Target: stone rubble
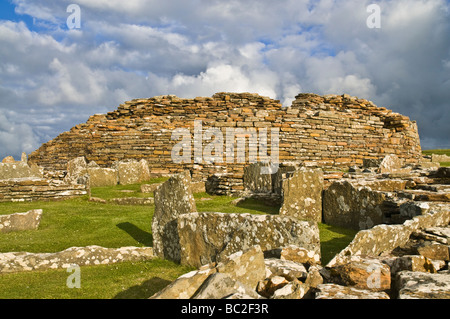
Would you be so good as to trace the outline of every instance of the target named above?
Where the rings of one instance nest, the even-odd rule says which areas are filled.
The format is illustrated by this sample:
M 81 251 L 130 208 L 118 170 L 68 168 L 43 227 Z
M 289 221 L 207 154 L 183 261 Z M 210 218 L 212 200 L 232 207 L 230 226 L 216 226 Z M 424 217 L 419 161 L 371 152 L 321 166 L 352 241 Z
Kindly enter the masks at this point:
M 262 299 L 370 299 L 409 298 L 449 298 L 450 206 L 445 200 L 423 201 L 423 197 L 406 198 L 400 194 L 411 188 L 433 186 L 430 192 L 448 191 L 445 185 L 449 185 L 447 167 L 406 175 L 400 166 L 396 166 L 389 174 L 375 175 L 383 178 L 363 179 L 357 170 L 337 177 L 331 176 L 334 181 L 322 187 L 331 194 L 323 197 L 324 208 L 328 196 L 334 196 L 335 210 L 343 207 L 350 220 L 357 218 L 357 229 L 361 228 L 361 208 L 370 209 L 377 210 L 380 206 L 379 213 L 394 211 L 403 218 L 389 219 L 389 224 L 382 218 L 372 225 L 367 224 L 357 233 L 352 242 L 323 267 L 321 263 L 318 233 L 308 234 L 299 241 L 294 238 L 290 239 L 288 233 L 283 233 L 283 229 L 293 229 L 295 219 L 278 215 L 257 215 L 189 212 L 178 216 L 178 233 L 181 252 L 180 262 L 199 268 L 188 276 L 181 277 L 152 298 L 212 299 L 227 298 Z M 289 171 L 282 184 L 304 174 L 304 170 L 299 174 Z M 255 273 L 264 274 L 254 287 L 255 279 L 245 282 Z M 296 223 L 310 223 L 303 231 L 316 227 L 314 221 L 296 221 Z M 187 293 L 178 287 L 185 287 L 188 282 L 196 288 Z M 222 266 L 229 259 L 235 260 L 232 268 Z M 243 263 L 242 256 L 253 263 Z M 283 200 L 290 199 L 287 191 Z M 324 212 L 325 221 L 331 219 Z M 298 181 L 297 188 L 305 184 Z M 347 227 L 355 222 L 345 222 Z M 394 206 L 393 199 L 400 199 Z M 253 187 L 257 193 L 261 187 Z

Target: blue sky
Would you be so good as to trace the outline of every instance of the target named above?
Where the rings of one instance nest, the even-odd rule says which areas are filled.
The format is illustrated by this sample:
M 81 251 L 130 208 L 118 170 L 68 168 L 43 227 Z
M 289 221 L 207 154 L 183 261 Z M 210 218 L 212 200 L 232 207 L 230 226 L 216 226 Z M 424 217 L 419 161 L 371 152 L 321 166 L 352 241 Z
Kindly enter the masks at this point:
M 348 94 L 371 100 L 376 104 L 406 115 L 418 123 L 423 148 L 450 148 L 450 111 L 450 37 L 449 0 L 389 0 L 371 1 L 349 0 L 342 1 L 326 0 L 234 0 L 230 1 L 208 0 L 127 0 L 1 0 L 0 5 L 0 157 L 10 155 L 20 158 L 21 151 L 29 153 L 59 134 L 86 120 L 91 114 L 111 111 L 127 100 L 165 94 L 175 94 L 181 97 L 209 96 L 220 91 L 252 92 L 278 99 L 287 106 L 298 93 L 309 92 L 320 94 Z M 377 3 L 381 9 L 381 29 L 367 28 L 367 5 Z M 69 30 L 66 24 L 69 4 L 78 4 L 81 11 L 81 29 Z

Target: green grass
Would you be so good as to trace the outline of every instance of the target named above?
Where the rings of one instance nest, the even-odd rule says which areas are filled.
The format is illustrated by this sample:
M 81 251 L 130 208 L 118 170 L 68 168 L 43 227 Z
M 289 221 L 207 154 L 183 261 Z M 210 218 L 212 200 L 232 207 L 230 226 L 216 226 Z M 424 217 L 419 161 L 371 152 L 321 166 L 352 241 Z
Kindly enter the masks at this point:
M 425 155 L 437 154 L 440 155 L 446 155 L 450 156 L 450 149 L 437 149 L 435 150 L 424 150 L 421 152 Z
M 39 208 L 44 210 L 39 230 L 0 234 L 0 252 L 24 251 L 31 252 L 57 252 L 73 246 L 97 245 L 112 248 L 127 246 L 152 246 L 151 221 L 154 211 L 154 206 L 136 206 L 93 203 L 86 197 L 56 202 L 0 203 L 0 214 L 10 214 Z M 141 262 L 127 262 L 111 265 L 87 266 L 81 267 L 81 289 L 67 289 L 66 280 L 70 274 L 63 270 L 53 270 L 0 275 L 0 298 L 67 299 L 75 298 L 92 299 L 127 298 L 147 298 L 190 269 L 167 261 L 156 259 L 151 261 Z M 230 203 L 237 198 L 225 196 L 213 196 L 206 193 L 194 194 L 198 211 L 203 212 L 243 213 L 260 214 L 277 214 L 279 208 L 267 206 L 257 200 L 246 200 L 236 205 Z M 322 257 L 322 264 L 326 264 L 334 255 L 347 246 L 357 232 L 319 223 Z M 140 191 L 140 184 L 119 186 L 92 189 L 92 196 L 106 199 L 127 196 L 135 197 L 144 196 Z M 133 192 L 120 192 L 127 189 Z M 158 182 L 161 180 L 154 180 L 150 182 Z
M 421 152 L 425 155 L 430 155 L 435 154 L 442 155 L 446 155 L 450 156 L 450 149 L 437 149 L 433 150 L 424 150 Z M 443 167 L 450 167 L 450 162 L 440 162 L 440 166 Z
M 33 252 L 57 252 L 75 246 L 97 245 L 110 248 L 117 248 L 123 246 L 142 246 L 152 244 L 151 229 L 151 224 L 154 208 L 145 206 L 122 206 L 110 204 L 103 204 L 88 202 L 87 197 L 55 202 L 11 203 L 0 203 L 0 214 L 9 214 L 19 212 L 25 212 L 32 209 L 44 209 L 40 225 L 38 230 L 5 233 L 0 235 L 0 252 L 22 251 Z
M 323 265 L 326 265 L 332 258 L 349 244 L 352 240 L 358 231 L 319 223 L 319 228 L 321 244 L 321 261 Z
M 107 187 L 98 187 L 92 188 L 91 192 L 91 196 L 100 198 L 108 200 L 114 198 L 135 197 L 139 197 L 144 198 L 149 197 L 153 197 L 153 193 L 141 193 L 140 188 L 142 184 L 148 184 L 159 183 L 164 181 L 168 179 L 167 177 L 162 177 L 160 178 L 156 178 L 146 182 L 136 184 L 126 185 L 119 185 Z
M 155 259 L 150 261 L 140 262 L 125 262 L 109 265 L 87 266 L 80 267 L 80 288 L 69 288 L 66 283 L 71 274 L 64 269 L 8 274 L 0 274 L 0 299 L 120 299 L 143 299 L 148 298 L 166 286 L 172 281 L 193 268 L 178 265 L 170 261 Z

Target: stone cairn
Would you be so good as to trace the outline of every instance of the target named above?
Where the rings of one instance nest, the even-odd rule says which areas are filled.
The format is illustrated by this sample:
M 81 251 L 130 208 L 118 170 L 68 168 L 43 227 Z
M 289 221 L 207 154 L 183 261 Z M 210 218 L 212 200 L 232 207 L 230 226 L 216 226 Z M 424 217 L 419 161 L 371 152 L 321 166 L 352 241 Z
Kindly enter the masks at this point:
M 180 277 L 150 298 L 157 299 L 329 299 L 450 298 L 449 250 L 450 246 L 450 168 L 426 169 L 419 167 L 403 167 L 396 157 L 390 157 L 361 168 L 354 167 L 347 173 L 324 173 L 319 169 L 299 168 L 295 166 L 283 165 L 275 175 L 264 176 L 254 171 L 266 164 L 252 165 L 246 173 L 247 197 L 276 198 L 280 205 L 279 215 L 224 214 L 211 212 L 197 213 L 189 186 L 190 176 L 188 171 L 175 176 L 155 190 L 155 214 L 152 227 L 155 240 L 155 255 L 198 268 Z M 360 230 L 351 243 L 324 266 L 321 262 L 320 241 L 317 221 Z M 177 199 L 170 204 L 171 198 Z

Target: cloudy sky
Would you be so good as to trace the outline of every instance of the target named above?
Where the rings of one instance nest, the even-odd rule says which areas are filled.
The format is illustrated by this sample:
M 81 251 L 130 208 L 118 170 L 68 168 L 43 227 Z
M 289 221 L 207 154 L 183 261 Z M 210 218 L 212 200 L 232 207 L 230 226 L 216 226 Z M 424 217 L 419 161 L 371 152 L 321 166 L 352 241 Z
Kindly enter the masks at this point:
M 171 94 L 187 98 L 210 95 L 221 91 L 252 92 L 278 99 L 287 106 L 298 93 L 309 92 L 320 94 L 351 94 L 406 115 L 418 122 L 423 149 L 450 147 L 450 0 L 444 0 L 368 0 L 241 0 L 226 1 L 206 0 L 0 0 L 0 158 L 11 154 L 19 159 L 22 151 L 29 153 L 74 125 L 85 122 L 91 114 L 111 112 L 126 100 Z M 369 28 L 367 22 L 374 22 L 376 12 L 367 10 L 370 4 L 376 4 L 380 10 L 380 28 Z M 80 26 L 73 25 L 75 12 L 67 9 L 73 3 L 80 8 Z

